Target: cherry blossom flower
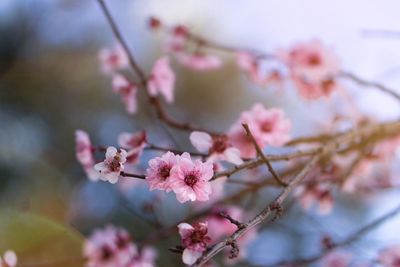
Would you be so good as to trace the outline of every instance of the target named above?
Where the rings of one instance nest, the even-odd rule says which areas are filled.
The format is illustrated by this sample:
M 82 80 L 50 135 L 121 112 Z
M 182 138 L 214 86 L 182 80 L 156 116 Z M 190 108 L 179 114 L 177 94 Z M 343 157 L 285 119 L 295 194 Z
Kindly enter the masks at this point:
M 178 62 L 187 67 L 194 70 L 202 71 L 213 70 L 218 69 L 222 67 L 222 63 L 221 59 L 213 55 L 209 55 L 198 52 L 196 53 L 191 53 L 181 52 L 175 54 L 178 61 Z
M 339 72 L 339 59 L 319 41 L 313 39 L 313 41 L 297 44 L 287 51 L 278 52 L 278 57 L 288 66 L 291 77 L 302 96 L 307 99 L 316 99 L 322 96 L 329 96 L 331 92 L 338 88 L 335 78 Z
M 400 245 L 394 245 L 384 249 L 379 252 L 378 260 L 380 264 L 382 264 L 383 267 L 399 267 L 400 265 Z
M 76 157 L 79 162 L 83 167 L 88 178 L 93 181 L 97 181 L 99 177 L 98 173 L 93 167 L 95 162 L 93 152 L 93 147 L 92 147 L 89 135 L 84 131 L 82 130 L 76 130 L 75 133 L 76 153 Z
M 93 234 L 84 242 L 83 253 L 87 260 L 86 267 L 105 267 L 126 266 L 137 254 L 137 247 L 131 242 L 131 238 L 129 234 L 126 230 L 120 228 L 116 228 L 112 226 L 105 227 L 107 228 L 95 230 Z
M 119 151 L 114 147 L 108 147 L 106 153 L 106 157 L 104 161 L 95 165 L 95 169 L 100 173 L 100 179 L 105 180 L 103 181 L 108 181 L 111 183 L 115 183 L 117 182 L 121 172 L 122 171 L 124 170 L 124 164 L 126 161 L 127 153 L 124 149 L 120 149 Z
M 169 37 L 167 44 L 167 52 L 175 53 L 182 52 L 185 48 L 186 45 L 188 41 L 189 32 L 187 28 L 186 27 L 182 25 L 178 25 L 173 28 Z
M 118 70 L 124 69 L 124 68 L 128 67 L 128 63 L 129 63 L 127 55 L 125 51 L 121 45 L 120 44 L 116 44 L 113 48 L 104 48 L 100 50 L 99 55 L 99 59 L 101 63 L 101 69 L 104 74 L 111 74 Z
M 347 267 L 351 266 L 351 260 L 352 256 L 350 253 L 343 251 L 333 251 L 323 258 L 321 262 L 321 267 Z
M 213 164 L 210 162 L 204 162 L 204 163 L 200 160 L 192 160 L 189 154 L 185 152 L 180 156 L 177 164 L 171 169 L 170 180 L 170 187 L 175 193 L 179 202 L 183 203 L 187 201 L 205 201 L 209 200 L 209 195 L 211 194 L 212 190 L 209 180 L 213 177 Z
M 198 151 L 209 154 L 209 160 L 214 161 L 224 160 L 234 164 L 238 165 L 243 163 L 243 161 L 240 157 L 240 150 L 230 145 L 229 141 L 227 136 L 225 135 L 212 136 L 205 132 L 194 131 L 190 135 L 190 140 L 192 144 Z
M 246 111 L 242 113 L 239 119 L 229 130 L 228 135 L 230 142 L 241 151 L 241 157 L 246 158 L 255 157 L 256 151 L 252 142 L 243 129 L 242 125 L 243 123 L 248 124 L 250 130 L 258 145 L 263 148 L 267 145 L 276 146 L 280 146 L 286 143 L 290 138 L 289 132 L 291 128 L 291 121 L 284 117 L 284 112 L 281 110 L 276 108 L 266 109 L 260 102 L 253 105 L 250 111 Z
M 166 190 L 167 192 L 171 191 L 170 182 L 171 184 L 171 170 L 177 163 L 180 156 L 176 155 L 171 152 L 168 152 L 161 156 L 162 157 L 157 157 L 149 161 L 149 167 L 147 170 L 146 180 L 149 184 L 151 191 L 156 189 L 161 190 Z
M 204 220 L 208 222 L 208 235 L 210 236 L 212 243 L 218 242 L 221 237 L 225 237 L 231 235 L 237 230 L 237 226 L 233 224 L 225 218 L 219 215 L 222 211 L 238 221 L 242 221 L 243 217 L 243 210 L 235 206 L 224 206 L 222 207 L 218 207 L 214 208 L 212 214 L 205 219 Z
M 113 91 L 121 96 L 123 102 L 124 102 L 126 110 L 129 114 L 133 114 L 136 113 L 137 109 L 137 94 L 138 86 L 128 81 L 125 76 L 119 74 L 115 74 L 113 77 L 112 84 Z
M 170 66 L 169 60 L 170 59 L 166 56 L 160 58 L 156 61 L 154 65 L 149 79 L 147 84 L 149 93 L 151 96 L 155 96 L 159 94 L 162 94 L 168 103 L 173 103 L 174 97 L 175 75 Z
M 187 223 L 180 223 L 178 226 L 180 236 L 182 240 L 182 244 L 184 248 L 182 259 L 184 263 L 190 265 L 196 262 L 196 261 L 202 254 L 206 249 L 208 244 L 211 240 L 209 236 L 207 236 L 207 222 L 198 223 L 193 225 L 193 226 Z
M 297 189 L 296 187 L 295 196 L 299 198 L 299 202 L 303 209 L 308 210 L 312 207 L 313 203 L 314 204 L 318 205 L 318 212 L 322 215 L 329 214 L 332 210 L 334 202 L 332 194 L 328 184 L 324 183 L 318 184 L 311 183 L 307 185 L 300 185 Z
M 250 53 L 241 51 L 236 53 L 236 62 L 239 68 L 247 73 L 247 74 L 252 81 L 258 84 L 261 83 L 262 78 L 260 77 L 259 70 L 259 65 L 258 61 L 255 57 L 255 56 Z
M 125 132 L 120 134 L 118 137 L 118 144 L 123 148 L 127 150 L 127 158 L 126 156 L 127 163 L 134 164 L 138 162 L 140 158 L 147 143 L 147 136 L 145 131 L 142 131 L 134 133 L 129 133 Z
M 290 49 L 288 51 L 278 52 L 278 56 L 285 62 L 293 74 L 304 78 L 311 82 L 323 80 L 329 78 L 333 78 L 339 73 L 339 61 L 337 57 L 318 40 L 314 40 L 307 42 L 299 43 L 295 45 Z
M 0 267 L 14 267 L 18 264 L 17 263 L 18 260 L 15 252 L 11 250 L 7 250 L 4 254 L 2 258 L 0 256 Z

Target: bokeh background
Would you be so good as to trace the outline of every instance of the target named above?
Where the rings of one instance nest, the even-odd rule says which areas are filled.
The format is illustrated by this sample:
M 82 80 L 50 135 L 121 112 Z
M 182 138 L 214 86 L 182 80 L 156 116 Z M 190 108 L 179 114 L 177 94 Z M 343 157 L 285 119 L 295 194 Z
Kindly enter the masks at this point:
M 1 0 L 0 5 L 0 207 L 0 253 L 7 248 L 14 248 L 21 256 L 24 263 L 48 262 L 79 257 L 82 237 L 98 226 L 114 223 L 129 228 L 136 239 L 145 238 L 153 229 L 126 210 L 119 201 L 119 188 L 103 183 L 89 183 L 74 157 L 74 129 L 86 129 L 97 144 L 115 145 L 119 132 L 148 129 L 151 140 L 168 140 L 168 135 L 155 119 L 150 107 L 143 101 L 138 115 L 130 116 L 126 114 L 118 96 L 112 93 L 109 80 L 100 74 L 97 53 L 100 48 L 113 45 L 114 40 L 110 29 L 95 0 Z M 149 16 L 157 16 L 167 23 L 188 25 L 196 33 L 221 43 L 239 47 L 248 47 L 267 52 L 290 46 L 293 42 L 317 38 L 332 46 L 341 59 L 343 68 L 371 80 L 381 81 L 395 88 L 400 88 L 400 38 L 376 36 L 364 32 L 371 29 L 400 31 L 399 2 L 395 0 L 372 1 L 352 0 L 325 1 L 311 0 L 292 1 L 256 0 L 249 1 L 241 0 L 120 0 L 107 2 L 140 65 L 148 71 L 154 61 L 163 51 L 163 38 L 148 29 L 146 23 Z M 341 103 L 325 101 L 315 103 L 302 101 L 290 87 L 282 92 L 252 85 L 236 68 L 233 59 L 224 55 L 225 67 L 214 72 L 198 73 L 173 64 L 177 74 L 176 105 L 167 108 L 176 117 L 218 130 L 226 130 L 242 110 L 248 109 L 255 101 L 284 108 L 294 123 L 295 136 L 310 134 L 321 124 L 330 108 Z M 291 249 L 294 257 L 320 250 L 318 240 L 325 232 L 340 239 L 365 222 L 388 210 L 398 203 L 398 190 L 368 196 L 342 195 L 332 215 L 321 217 L 316 214 L 306 214 L 297 206 L 284 219 L 261 232 L 257 244 L 249 247 L 249 263 L 260 265 L 280 259 L 285 255 L 283 248 Z M 396 102 L 376 91 L 347 84 L 358 108 L 377 119 L 394 119 L 399 115 L 400 107 Z M 400 220 L 394 219 L 351 248 L 361 257 L 370 258 L 381 245 L 399 242 L 398 226 Z M 176 238 L 160 245 L 160 266 L 180 266 L 179 258 L 164 251 L 178 242 Z M 150 200 L 140 184 L 130 196 L 133 209 Z M 167 205 L 157 207 L 168 223 L 176 223 L 186 207 L 179 208 L 173 215 L 167 212 Z M 181 148 L 191 150 L 187 136 L 170 131 Z M 65 261 L 56 266 L 77 266 Z

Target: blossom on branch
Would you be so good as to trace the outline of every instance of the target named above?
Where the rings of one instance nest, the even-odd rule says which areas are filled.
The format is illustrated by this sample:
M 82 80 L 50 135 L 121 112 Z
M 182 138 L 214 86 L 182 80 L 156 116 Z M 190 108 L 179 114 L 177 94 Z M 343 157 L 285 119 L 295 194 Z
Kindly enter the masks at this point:
M 146 180 L 149 184 L 151 191 L 156 189 L 160 190 L 164 190 L 168 192 L 171 191 L 170 181 L 171 175 L 171 169 L 177 164 L 179 157 L 171 152 L 168 152 L 161 156 L 162 157 L 157 157 L 149 161 L 149 168 L 147 169 Z
M 284 112 L 280 109 L 275 108 L 267 109 L 260 103 L 256 103 L 249 111 L 242 112 L 240 117 L 229 130 L 228 135 L 230 142 L 239 149 L 243 158 L 251 158 L 256 156 L 256 150 L 250 137 L 247 136 L 243 128 L 242 124 L 247 124 L 259 147 L 263 149 L 266 145 L 277 146 L 281 146 L 287 142 L 290 138 L 291 123 L 289 119 L 285 118 Z
M 240 151 L 236 148 L 231 145 L 227 136 L 225 135 L 212 136 L 205 132 L 194 131 L 190 135 L 190 140 L 192 144 L 199 152 L 208 153 L 210 161 L 214 162 L 222 160 L 238 165 L 243 163 L 243 161 L 240 157 Z
M 180 223 L 178 226 L 180 236 L 182 240 L 182 244 L 184 248 L 182 259 L 184 263 L 190 265 L 194 263 L 198 259 L 206 249 L 211 240 L 207 233 L 208 231 L 207 226 L 207 222 L 198 223 L 193 225 L 193 226 L 187 223 Z
M 121 96 L 123 102 L 124 102 L 126 110 L 129 114 L 133 114 L 136 113 L 137 109 L 137 94 L 138 88 L 136 84 L 132 83 L 124 76 L 119 74 L 115 74 L 113 77 L 112 82 L 112 87 L 113 91 Z
M 147 135 L 145 131 L 139 131 L 141 132 L 132 133 L 122 132 L 118 137 L 118 144 L 123 148 L 127 150 L 126 161 L 128 163 L 132 164 L 136 164 L 139 160 L 147 143 Z
M 106 153 L 106 157 L 104 161 L 99 163 L 94 166 L 96 170 L 100 173 L 100 179 L 105 180 L 103 181 L 108 181 L 111 183 L 115 183 L 118 181 L 120 174 L 124 169 L 124 163 L 126 162 L 127 152 L 123 149 L 118 150 L 114 147 L 108 147 Z
M 163 96 L 168 103 L 173 103 L 174 97 L 175 75 L 170 66 L 169 60 L 170 59 L 166 56 L 160 58 L 155 62 L 149 79 L 147 83 L 148 91 L 151 96 L 156 96 L 159 94 L 163 95 Z
M 115 72 L 116 71 L 127 68 L 129 64 L 129 61 L 126 53 L 123 47 L 118 43 L 112 48 L 104 48 L 100 50 L 99 54 L 99 58 L 101 65 L 101 69 L 104 74 L 111 74 Z
M 192 160 L 189 154 L 185 152 L 180 156 L 178 161 L 176 165 L 171 169 L 170 182 L 170 187 L 176 195 L 179 202 L 183 203 L 187 201 L 205 201 L 209 200 L 209 196 L 212 191 L 211 185 L 209 180 L 213 177 L 213 164 L 210 162 L 203 162 L 200 160 Z

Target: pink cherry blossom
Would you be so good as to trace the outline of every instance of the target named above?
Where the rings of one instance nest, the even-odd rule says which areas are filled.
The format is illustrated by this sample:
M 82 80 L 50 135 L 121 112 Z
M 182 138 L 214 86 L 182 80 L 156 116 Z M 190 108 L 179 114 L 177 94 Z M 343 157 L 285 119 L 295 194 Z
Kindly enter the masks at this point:
M 108 181 L 111 183 L 115 183 L 117 182 L 121 172 L 122 171 L 124 170 L 124 164 L 126 161 L 127 153 L 126 151 L 122 149 L 118 150 L 114 147 L 108 147 L 106 153 L 106 157 L 104 161 L 95 165 L 95 169 L 100 173 L 100 179 L 105 180 L 103 181 Z
M 321 267 L 347 267 L 351 266 L 351 260 L 352 256 L 350 253 L 343 251 L 333 251 L 323 258 L 321 262 Z
M 112 226 L 105 227 L 107 228 L 95 230 L 93 234 L 84 242 L 83 253 L 87 260 L 86 267 L 104 267 L 127 266 L 137 254 L 137 247 L 131 242 L 131 238 L 129 234 L 126 230 L 120 228 L 116 228 Z
M 93 147 L 92 147 L 89 135 L 84 131 L 82 130 L 76 130 L 75 133 L 76 153 L 76 157 L 79 162 L 83 167 L 88 178 L 93 181 L 97 181 L 99 177 L 98 173 L 94 169 L 93 167 L 95 162 L 93 152 Z
M 176 155 L 171 152 L 168 152 L 161 156 L 162 157 L 157 157 L 149 161 L 149 167 L 147 170 L 146 180 L 149 184 L 151 191 L 156 189 L 161 190 L 166 190 L 167 192 L 171 191 L 170 182 L 171 184 L 171 170 L 177 163 L 180 156 Z
M 184 263 L 190 265 L 196 262 L 196 261 L 202 254 L 206 249 L 211 240 L 207 233 L 208 231 L 207 226 L 207 222 L 202 222 L 193 225 L 193 226 L 187 223 L 180 223 L 178 226 L 180 236 L 182 240 L 182 244 L 184 248 L 182 259 Z
M 223 160 L 227 161 L 234 164 L 238 165 L 243 163 L 243 161 L 240 157 L 240 151 L 229 143 L 228 137 L 225 135 L 212 136 L 205 132 L 194 131 L 190 135 L 190 140 L 192 144 L 198 151 L 209 154 L 209 159 L 213 162 Z
M 232 234 L 237 230 L 237 226 L 233 224 L 228 220 L 219 215 L 221 211 L 227 214 L 238 221 L 242 221 L 243 217 L 243 210 L 235 206 L 225 206 L 223 207 L 218 207 L 214 208 L 212 214 L 205 219 L 208 223 L 208 233 L 211 239 L 212 243 L 219 242 L 220 238 L 228 236 Z
M 262 79 L 261 78 L 259 72 L 259 65 L 258 61 L 255 57 L 255 56 L 250 53 L 241 51 L 236 53 L 236 62 L 239 68 L 244 71 L 246 72 L 250 79 L 256 83 L 260 83 Z
M 290 138 L 289 132 L 291 128 L 291 121 L 284 117 L 284 112 L 281 110 L 276 108 L 266 109 L 261 103 L 256 103 L 250 110 L 242 113 L 239 119 L 230 129 L 228 133 L 229 139 L 232 144 L 239 149 L 243 158 L 255 157 L 256 153 L 254 146 L 250 138 L 246 134 L 242 126 L 243 123 L 248 124 L 250 130 L 258 145 L 263 148 L 267 145 L 276 146 L 280 146 L 286 143 Z
M 334 91 L 338 89 L 338 86 L 336 81 L 332 79 L 327 79 L 315 82 L 310 82 L 303 78 L 298 76 L 292 75 L 292 79 L 296 87 L 298 88 L 300 95 L 306 99 L 313 100 L 317 99 L 324 96 L 328 96 Z
M 213 177 L 213 164 L 209 162 L 203 162 L 200 160 L 192 160 L 189 154 L 185 152 L 180 157 L 177 164 L 171 169 L 170 182 L 170 187 L 175 193 L 179 202 L 183 203 L 187 201 L 205 201 L 209 200 L 209 195 L 211 194 L 212 190 L 209 180 Z
M 155 266 L 155 260 L 157 256 L 157 253 L 155 249 L 151 247 L 147 246 L 145 247 L 144 247 L 140 250 L 140 254 L 136 255 L 133 259 L 126 267 L 151 267 Z
M 188 41 L 188 37 L 189 33 L 187 28 L 185 26 L 179 25 L 173 28 L 168 40 L 167 45 L 167 52 L 175 53 L 182 52 L 185 48 L 186 45 Z
M 278 57 L 286 63 L 290 70 L 294 75 L 302 77 L 307 80 L 312 82 L 332 78 L 338 74 L 339 70 L 339 60 L 331 51 L 318 40 L 312 40 L 312 41 L 295 44 L 292 48 L 287 51 L 279 52 Z
M 11 250 L 7 250 L 4 254 L 2 259 L 0 256 L 0 267 L 14 267 L 18 264 L 17 263 L 18 260 L 15 252 Z
M 137 93 L 138 89 L 137 85 L 134 84 L 128 81 L 125 76 L 119 74 L 115 74 L 113 77 L 112 84 L 113 91 L 121 96 L 123 102 L 124 102 L 126 110 L 129 114 L 133 114 L 136 113 L 137 109 Z
M 101 69 L 104 74 L 111 74 L 118 70 L 120 70 L 128 67 L 128 63 L 129 63 L 127 55 L 125 51 L 121 45 L 120 44 L 116 44 L 113 48 L 104 48 L 100 50 L 99 55 L 99 59 L 101 63 Z
M 159 94 L 162 94 L 168 103 L 173 103 L 174 97 L 175 75 L 170 66 L 169 60 L 170 59 L 166 56 L 160 58 L 156 61 L 154 65 L 149 79 L 147 84 L 149 93 L 151 96 L 155 96 Z
M 322 184 L 324 183 L 318 184 L 311 183 L 307 185 L 302 185 L 297 188 L 296 187 L 295 196 L 299 198 L 299 202 L 303 209 L 308 210 L 312 207 L 313 203 L 314 204 L 318 205 L 318 210 L 321 215 L 329 214 L 332 210 L 334 202 L 332 194 L 328 184 Z
M 147 136 L 145 131 L 142 131 L 134 133 L 129 133 L 125 132 L 120 134 L 118 137 L 118 144 L 123 148 L 127 150 L 127 158 L 126 156 L 127 163 L 134 164 L 138 162 L 140 158 L 147 143 Z
M 213 70 L 218 69 L 222 67 L 222 63 L 221 59 L 213 55 L 209 55 L 201 53 L 195 53 L 179 52 L 181 53 L 176 53 L 176 57 L 179 63 L 191 69 L 201 71 Z
M 400 265 L 400 245 L 394 245 L 384 249 L 379 252 L 378 260 L 380 264 L 382 264 L 383 267 L 399 267 Z

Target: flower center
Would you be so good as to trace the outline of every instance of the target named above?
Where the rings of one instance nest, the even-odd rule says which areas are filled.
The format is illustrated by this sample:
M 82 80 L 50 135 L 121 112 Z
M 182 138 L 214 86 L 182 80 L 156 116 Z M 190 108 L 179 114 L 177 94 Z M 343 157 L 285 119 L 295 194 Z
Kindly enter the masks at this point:
M 217 137 L 213 137 L 213 143 L 211 149 L 212 152 L 223 153 L 226 149 L 228 145 L 227 144 L 227 137 L 225 136 L 215 136 Z
M 308 64 L 312 66 L 316 66 L 321 64 L 321 57 L 320 59 L 319 55 L 315 54 L 311 54 L 308 59 Z
M 187 185 L 192 187 L 193 186 L 197 183 L 198 179 L 197 174 L 192 172 L 192 173 L 187 174 L 184 179 L 184 181 Z
M 120 171 L 120 162 L 121 158 L 119 153 L 118 152 L 109 164 L 109 168 L 112 172 L 116 172 Z
M 270 121 L 266 121 L 264 122 L 263 122 L 261 126 L 261 130 L 264 132 L 271 132 L 273 129 L 273 125 Z
M 159 170 L 159 175 L 162 179 L 166 180 L 170 175 L 171 166 L 167 164 L 163 165 L 162 165 Z
M 101 248 L 101 260 L 106 261 L 110 260 L 112 257 L 113 253 L 111 249 L 111 248 L 106 245 Z
M 129 241 L 129 237 L 121 235 L 118 235 L 117 237 L 116 244 L 119 249 L 123 249 L 124 248 L 128 245 Z
M 118 65 L 119 61 L 119 56 L 116 54 L 115 53 L 111 54 L 108 58 L 108 63 L 111 65 Z

